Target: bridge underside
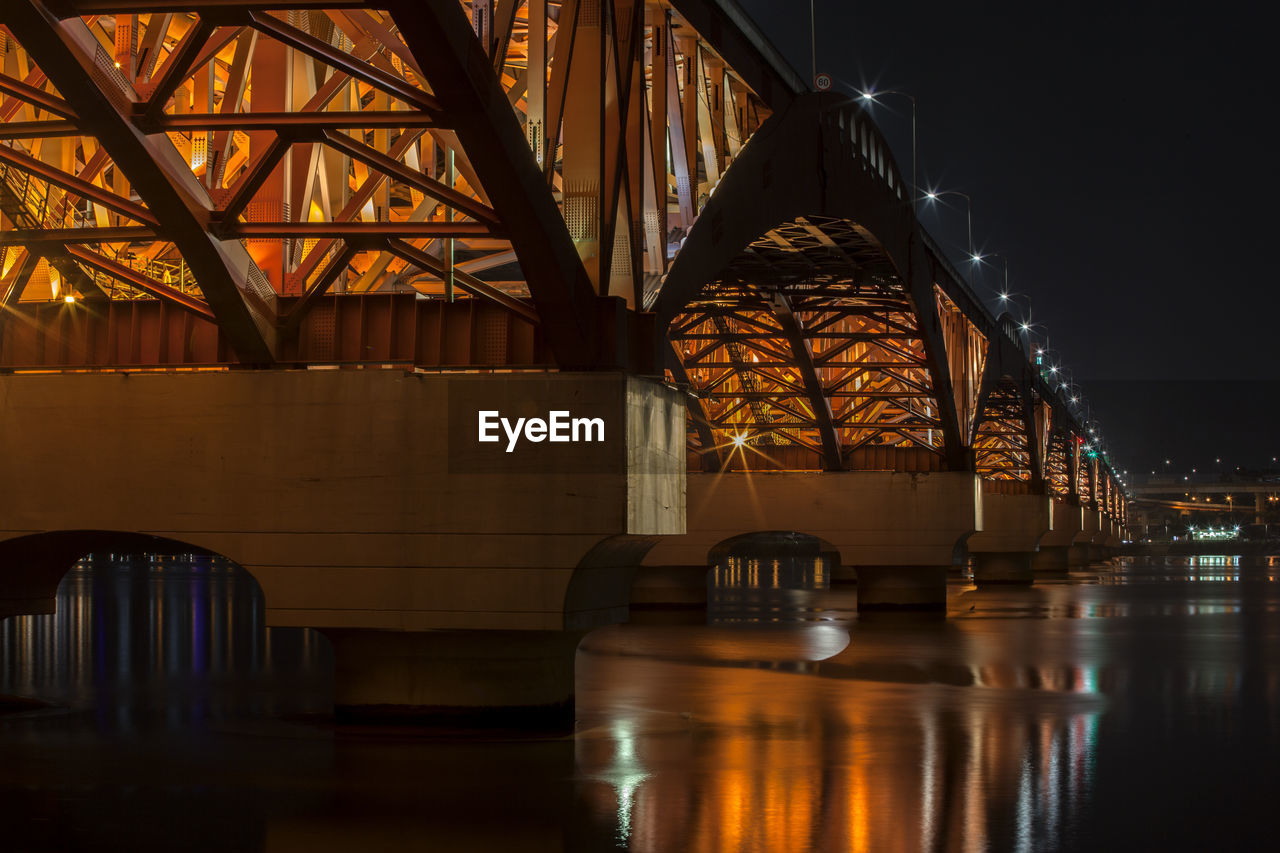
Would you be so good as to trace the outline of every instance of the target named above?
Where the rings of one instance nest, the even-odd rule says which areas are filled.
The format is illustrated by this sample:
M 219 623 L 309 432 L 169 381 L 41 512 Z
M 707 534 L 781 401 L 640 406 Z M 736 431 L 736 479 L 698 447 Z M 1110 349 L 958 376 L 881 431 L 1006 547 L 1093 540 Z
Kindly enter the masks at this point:
M 907 286 L 877 243 L 861 226 L 845 220 L 814 216 L 783 224 L 749 245 L 674 321 L 669 332 L 676 360 L 674 378 L 687 383 L 691 394 L 692 454 L 705 469 L 828 470 L 880 468 L 904 471 L 942 471 L 943 426 L 916 310 Z

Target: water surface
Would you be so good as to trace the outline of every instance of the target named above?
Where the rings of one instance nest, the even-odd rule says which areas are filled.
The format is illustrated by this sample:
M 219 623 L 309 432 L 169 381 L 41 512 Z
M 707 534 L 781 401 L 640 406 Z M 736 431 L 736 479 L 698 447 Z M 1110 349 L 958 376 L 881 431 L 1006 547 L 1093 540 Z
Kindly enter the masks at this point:
M 1280 798 L 1280 565 L 1273 559 L 1195 558 L 1121 567 L 1099 566 L 1024 588 L 978 590 L 956 577 L 946 617 L 856 616 L 856 587 L 832 587 L 809 571 L 724 579 L 708 613 L 603 629 L 588 636 L 578 654 L 578 729 L 572 738 L 331 726 L 324 715 L 332 692 L 328 644 L 315 632 L 262 628 L 262 599 L 252 578 L 224 561 L 185 558 L 121 561 L 100 557 L 73 570 L 60 588 L 57 615 L 0 621 L 0 693 L 43 699 L 49 707 L 0 713 L 0 847 L 13 850 L 478 851 L 753 851 L 1270 849 L 1271 814 Z

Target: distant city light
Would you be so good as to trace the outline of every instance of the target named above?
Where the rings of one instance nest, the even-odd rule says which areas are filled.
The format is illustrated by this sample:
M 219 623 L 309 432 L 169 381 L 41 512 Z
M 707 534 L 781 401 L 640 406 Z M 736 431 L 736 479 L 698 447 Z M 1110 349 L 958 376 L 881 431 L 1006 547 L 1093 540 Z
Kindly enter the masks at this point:
M 76 297 L 72 294 L 68 294 L 64 296 L 64 302 L 68 304 L 72 304 L 76 302 Z
M 1219 529 L 1213 527 L 1209 527 L 1204 530 L 1198 530 L 1195 526 L 1188 528 L 1191 538 L 1199 540 L 1224 540 L 1237 538 L 1239 531 L 1238 525 L 1229 531 L 1225 526 Z

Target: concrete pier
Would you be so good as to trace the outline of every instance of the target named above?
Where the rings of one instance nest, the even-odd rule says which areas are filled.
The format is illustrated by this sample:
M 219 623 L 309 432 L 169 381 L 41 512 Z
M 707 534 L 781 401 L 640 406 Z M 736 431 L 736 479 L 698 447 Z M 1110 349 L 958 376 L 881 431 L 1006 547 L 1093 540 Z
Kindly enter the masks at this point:
M 986 483 L 982 496 L 982 529 L 969 537 L 966 546 L 975 559 L 974 580 L 976 584 L 1031 584 L 1034 579 L 1031 560 L 1040 542 L 1052 527 L 1051 499 L 1045 494 L 997 492 L 997 483 Z
M 663 384 L 618 374 L 450 375 L 384 370 L 298 371 L 0 376 L 0 433 L 23 437 L 22 452 L 0 455 L 0 480 L 23 485 L 0 493 L 0 612 L 49 612 L 58 582 L 77 557 L 127 536 L 220 554 L 249 570 L 264 592 L 266 625 L 320 628 L 336 642 L 338 704 L 344 709 L 470 710 L 505 705 L 563 707 L 572 691 L 573 647 L 582 631 L 626 619 L 634 569 L 659 536 L 684 533 L 685 410 L 682 396 Z M 530 439 L 508 453 L 507 442 L 479 442 L 479 411 L 533 419 L 558 410 L 603 421 L 602 441 L 557 444 Z
M 816 537 L 840 555 L 837 581 L 851 572 L 858 579 L 858 608 L 905 607 L 938 608 L 945 606 L 946 572 L 961 551 L 963 540 L 981 526 L 980 484 L 975 474 L 960 472 L 906 473 L 882 472 L 761 472 L 725 474 L 690 473 L 688 477 L 688 517 L 686 534 L 664 537 L 644 556 L 641 576 L 658 567 L 708 564 L 714 547 L 740 535 L 768 531 L 788 531 Z

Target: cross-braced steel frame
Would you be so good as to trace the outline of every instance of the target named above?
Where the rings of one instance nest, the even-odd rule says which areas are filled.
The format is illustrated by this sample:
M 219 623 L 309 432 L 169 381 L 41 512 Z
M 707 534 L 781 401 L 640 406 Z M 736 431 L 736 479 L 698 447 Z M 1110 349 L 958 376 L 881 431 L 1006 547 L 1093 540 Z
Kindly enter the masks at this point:
M 990 316 L 911 216 L 912 194 L 873 123 L 853 103 L 812 95 L 730 0 L 382 0 L 8 0 L 0 18 L 0 369 L 224 368 L 235 365 L 392 364 L 428 369 L 624 369 L 661 372 L 690 390 L 690 453 L 707 468 L 970 470 L 1121 513 L 1123 502 L 1106 461 L 1080 458 L 1082 430 L 1059 392 L 1030 366 L 1016 336 Z

